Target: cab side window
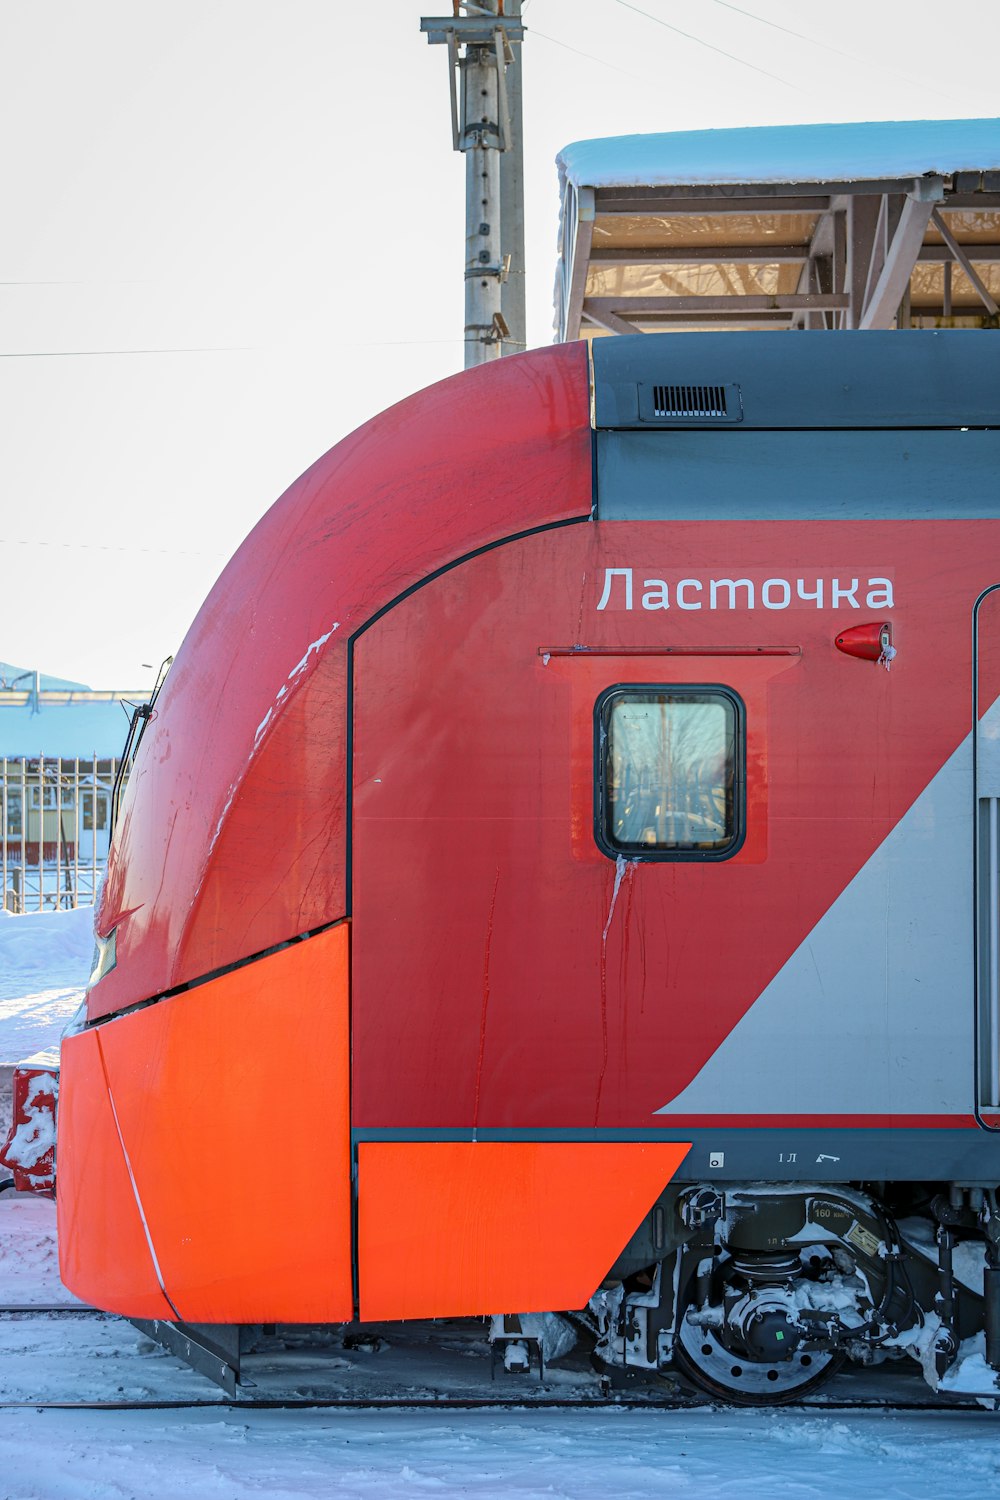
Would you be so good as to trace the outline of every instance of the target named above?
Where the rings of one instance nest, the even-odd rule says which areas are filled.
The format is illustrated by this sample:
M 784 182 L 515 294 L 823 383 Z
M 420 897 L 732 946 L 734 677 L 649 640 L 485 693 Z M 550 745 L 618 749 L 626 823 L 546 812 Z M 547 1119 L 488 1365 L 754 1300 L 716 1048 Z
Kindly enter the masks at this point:
M 607 855 L 669 859 L 724 859 L 737 852 L 744 834 L 743 705 L 737 695 L 724 687 L 620 685 L 603 693 L 595 708 L 596 782 L 595 832 L 599 846 Z

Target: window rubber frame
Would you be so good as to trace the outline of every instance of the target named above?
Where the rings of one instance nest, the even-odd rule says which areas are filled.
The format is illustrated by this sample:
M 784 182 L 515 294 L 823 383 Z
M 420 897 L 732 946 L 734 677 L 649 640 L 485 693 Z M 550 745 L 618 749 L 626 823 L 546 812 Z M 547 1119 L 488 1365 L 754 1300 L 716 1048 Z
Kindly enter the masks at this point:
M 746 839 L 746 709 L 742 698 L 731 686 L 719 683 L 672 683 L 627 681 L 613 684 L 602 690 L 595 703 L 593 714 L 594 776 L 593 833 L 598 850 L 614 862 L 621 858 L 632 862 L 707 863 L 722 863 L 738 854 Z M 721 850 L 672 849 L 648 847 L 632 850 L 617 847 L 608 833 L 607 772 L 607 753 L 610 705 L 617 696 L 629 693 L 640 695 L 662 694 L 722 696 L 732 704 L 735 716 L 733 791 L 732 795 L 734 831 L 733 839 Z

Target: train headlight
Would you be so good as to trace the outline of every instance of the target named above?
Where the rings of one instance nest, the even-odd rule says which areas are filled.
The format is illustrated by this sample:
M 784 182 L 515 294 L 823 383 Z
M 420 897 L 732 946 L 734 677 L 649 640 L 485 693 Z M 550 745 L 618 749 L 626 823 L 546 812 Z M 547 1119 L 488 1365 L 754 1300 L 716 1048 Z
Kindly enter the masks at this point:
M 95 936 L 95 951 L 92 971 L 88 983 L 88 989 L 93 987 L 109 972 L 116 966 L 116 928 L 112 928 L 107 937 Z

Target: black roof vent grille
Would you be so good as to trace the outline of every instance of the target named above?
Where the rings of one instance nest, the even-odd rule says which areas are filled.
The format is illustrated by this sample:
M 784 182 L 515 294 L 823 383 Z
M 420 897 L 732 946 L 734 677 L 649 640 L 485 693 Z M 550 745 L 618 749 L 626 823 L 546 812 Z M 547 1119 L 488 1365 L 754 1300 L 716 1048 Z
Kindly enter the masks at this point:
M 675 417 L 724 418 L 727 412 L 725 387 L 720 385 L 704 386 L 653 385 L 654 417 Z
M 689 423 L 694 422 L 738 422 L 742 420 L 742 405 L 740 387 L 734 384 L 692 384 L 640 383 L 638 387 L 640 420 L 647 422 Z

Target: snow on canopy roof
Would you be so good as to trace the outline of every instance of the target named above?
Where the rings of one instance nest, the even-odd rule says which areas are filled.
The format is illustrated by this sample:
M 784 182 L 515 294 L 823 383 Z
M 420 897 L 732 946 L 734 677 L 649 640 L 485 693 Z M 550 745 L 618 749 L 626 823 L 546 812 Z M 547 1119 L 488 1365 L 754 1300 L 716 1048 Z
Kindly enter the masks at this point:
M 1000 119 L 969 119 L 965 120 L 901 121 L 757 127 L 626 136 L 580 141 L 566 146 L 556 158 L 561 181 L 589 187 L 864 181 L 1000 168 Z

